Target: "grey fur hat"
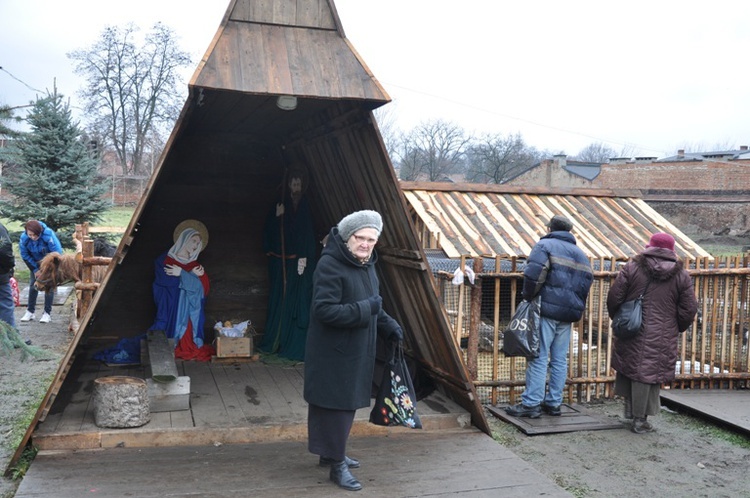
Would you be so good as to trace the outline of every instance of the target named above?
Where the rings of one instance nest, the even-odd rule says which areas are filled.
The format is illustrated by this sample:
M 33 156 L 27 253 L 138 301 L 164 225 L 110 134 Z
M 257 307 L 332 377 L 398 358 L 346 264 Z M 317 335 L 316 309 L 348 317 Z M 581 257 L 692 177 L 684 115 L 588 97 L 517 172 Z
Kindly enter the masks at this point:
M 370 210 L 362 210 L 350 214 L 343 218 L 338 224 L 339 235 L 346 242 L 356 232 L 364 228 L 372 228 L 376 230 L 379 236 L 382 230 L 383 225 L 381 216 L 378 212 Z

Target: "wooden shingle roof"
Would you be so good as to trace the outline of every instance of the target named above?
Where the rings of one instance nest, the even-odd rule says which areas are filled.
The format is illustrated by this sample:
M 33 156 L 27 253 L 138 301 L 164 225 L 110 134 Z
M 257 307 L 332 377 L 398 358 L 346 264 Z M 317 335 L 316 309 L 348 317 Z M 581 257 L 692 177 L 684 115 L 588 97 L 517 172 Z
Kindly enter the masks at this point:
M 333 4 L 326 0 L 299 0 L 295 2 L 234 1 L 229 7 L 222 24 L 190 82 L 191 86 L 214 90 L 230 90 L 236 92 L 267 95 L 292 95 L 304 98 L 348 99 L 373 101 L 381 104 L 391 100 L 345 36 Z
M 493 185 L 401 182 L 407 200 L 417 217 L 416 224 L 423 227 L 423 239 L 428 238 L 450 258 L 465 256 L 478 257 L 527 257 L 533 246 L 546 232 L 546 223 L 555 214 L 566 215 L 574 224 L 573 232 L 579 245 L 588 257 L 624 260 L 641 251 L 652 233 L 665 231 L 676 238 L 676 253 L 682 258 L 711 257 L 708 253 L 652 208 L 634 191 L 615 192 L 611 190 L 549 190 Z

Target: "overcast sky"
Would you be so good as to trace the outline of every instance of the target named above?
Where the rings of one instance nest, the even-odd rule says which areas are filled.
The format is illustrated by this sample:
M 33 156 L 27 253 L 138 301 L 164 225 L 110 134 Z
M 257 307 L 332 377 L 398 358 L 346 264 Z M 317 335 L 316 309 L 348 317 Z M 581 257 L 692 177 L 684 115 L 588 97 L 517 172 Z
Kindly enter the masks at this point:
M 618 152 L 628 146 L 633 155 L 665 157 L 680 148 L 707 150 L 719 146 L 750 145 L 750 85 L 749 76 L 750 30 L 747 26 L 750 2 L 727 0 L 708 2 L 667 0 L 593 1 L 407 0 L 336 0 L 336 6 L 348 38 L 393 99 L 391 113 L 399 129 L 408 130 L 424 120 L 441 119 L 458 124 L 471 133 L 521 134 L 527 143 L 541 149 L 573 155 L 588 144 L 601 141 Z M 230 1 L 217 0 L 129 0 L 123 3 L 104 0 L 0 0 L 0 102 L 13 106 L 26 104 L 57 81 L 58 91 L 75 100 L 80 84 L 65 53 L 92 45 L 106 25 L 123 25 L 131 21 L 146 30 L 158 20 L 176 30 L 182 46 L 198 63 L 214 35 Z

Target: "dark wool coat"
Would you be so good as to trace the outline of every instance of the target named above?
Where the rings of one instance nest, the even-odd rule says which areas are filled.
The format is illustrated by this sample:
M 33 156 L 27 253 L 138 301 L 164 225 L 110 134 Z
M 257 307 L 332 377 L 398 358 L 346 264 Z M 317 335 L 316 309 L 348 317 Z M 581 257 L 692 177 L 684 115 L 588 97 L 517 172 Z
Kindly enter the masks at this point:
M 583 251 L 577 246 L 575 238 L 572 233 L 565 231 L 553 231 L 542 237 L 532 249 L 524 270 L 523 296 L 524 300 L 532 300 L 537 294 L 541 296 L 540 314 L 544 317 L 564 322 L 575 322 L 580 320 L 585 309 L 587 297 L 593 281 L 593 274 L 590 263 Z
M 374 251 L 370 260 L 363 265 L 350 252 L 334 227 L 330 233 L 313 275 L 313 295 L 310 320 L 305 351 L 304 399 L 309 403 L 324 408 L 340 410 L 355 410 L 370 405 L 376 350 L 376 341 L 378 332 L 385 338 L 401 328 L 398 323 L 381 308 L 378 314 L 372 315 L 368 297 L 379 295 L 379 283 L 375 269 L 377 255 Z
M 15 264 L 15 259 L 13 251 L 12 243 L 7 230 L 1 223 L 0 225 L 0 284 L 7 284 L 13 275 Z
M 637 298 L 651 280 L 643 302 L 642 329 L 635 338 L 628 340 L 614 339 L 612 366 L 616 371 L 635 381 L 648 384 L 658 384 L 675 380 L 675 365 L 678 358 L 678 335 L 690 326 L 697 311 L 698 304 L 694 292 L 692 279 L 674 253 L 667 249 L 651 247 L 636 256 L 621 269 L 608 294 L 607 301 L 608 314 L 611 318 L 625 301 Z

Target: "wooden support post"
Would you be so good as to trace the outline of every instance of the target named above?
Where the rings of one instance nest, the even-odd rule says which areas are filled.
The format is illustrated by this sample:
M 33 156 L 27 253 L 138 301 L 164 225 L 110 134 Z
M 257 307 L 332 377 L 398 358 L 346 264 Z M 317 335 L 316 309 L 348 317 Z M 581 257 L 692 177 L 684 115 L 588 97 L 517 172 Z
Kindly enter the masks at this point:
M 483 265 L 483 259 L 480 255 L 473 259 L 473 269 L 475 276 L 474 284 L 472 286 L 470 296 L 470 310 L 469 333 L 467 344 L 467 367 L 472 380 L 478 379 L 478 358 L 479 327 L 481 320 L 481 308 L 482 292 L 481 279 L 475 275 L 482 273 Z

